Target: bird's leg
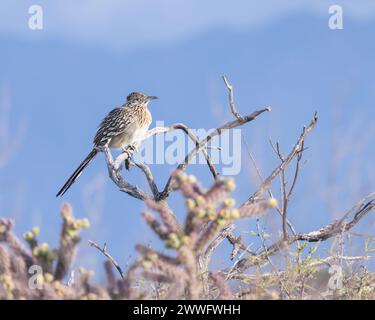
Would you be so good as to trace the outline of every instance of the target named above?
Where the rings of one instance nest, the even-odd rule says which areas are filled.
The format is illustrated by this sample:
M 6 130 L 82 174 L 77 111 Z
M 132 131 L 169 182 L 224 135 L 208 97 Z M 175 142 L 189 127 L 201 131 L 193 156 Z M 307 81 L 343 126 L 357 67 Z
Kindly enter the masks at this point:
M 140 143 L 141 142 L 136 142 L 131 145 L 129 147 L 132 149 L 133 153 L 136 152 L 138 152 L 139 148 L 138 150 Z
M 122 164 L 125 160 L 125 164 L 128 160 L 129 162 L 132 155 L 130 151 L 126 148 L 127 149 L 123 149 L 123 151 L 115 160 L 115 167 L 119 168 L 119 170 L 122 166 Z
M 129 146 L 125 148 L 122 148 L 122 153 L 117 156 L 114 162 L 114 167 L 115 165 L 116 170 L 120 170 L 122 166 L 122 163 L 125 162 L 125 166 L 132 156 L 133 151 L 134 152 Z
M 130 145 L 126 148 L 125 152 L 127 152 L 129 156 L 125 160 L 125 167 L 128 171 L 130 170 L 132 165 L 131 162 L 131 158 L 134 153 L 138 151 L 138 143 L 135 143 Z

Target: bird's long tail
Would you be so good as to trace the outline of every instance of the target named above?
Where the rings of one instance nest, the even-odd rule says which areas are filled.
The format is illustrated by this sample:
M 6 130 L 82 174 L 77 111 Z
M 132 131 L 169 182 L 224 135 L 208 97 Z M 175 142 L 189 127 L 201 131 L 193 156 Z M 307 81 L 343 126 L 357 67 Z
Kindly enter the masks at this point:
M 81 174 L 82 172 L 94 157 L 97 155 L 98 151 L 95 149 L 93 149 L 79 166 L 69 178 L 64 185 L 56 195 L 56 197 L 61 196 L 63 196 L 65 193 L 71 186 Z

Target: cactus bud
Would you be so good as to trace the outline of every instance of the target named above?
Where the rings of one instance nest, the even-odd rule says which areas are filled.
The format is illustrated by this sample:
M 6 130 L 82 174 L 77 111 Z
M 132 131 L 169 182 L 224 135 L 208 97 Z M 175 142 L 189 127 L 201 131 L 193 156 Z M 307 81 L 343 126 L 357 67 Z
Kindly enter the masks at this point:
M 189 245 L 190 243 L 190 237 L 186 235 L 184 235 L 181 237 L 181 241 L 183 245 Z
M 216 220 L 216 221 L 219 226 L 223 226 L 227 224 L 227 220 L 223 218 L 220 218 Z
M 240 214 L 239 210 L 235 208 L 236 209 L 232 209 L 231 212 L 230 216 L 231 218 L 231 219 L 235 220 L 240 218 Z
M 141 264 L 144 269 L 146 269 L 146 270 L 151 268 L 153 264 L 152 261 L 148 260 L 149 259 L 144 259 Z
M 201 206 L 205 205 L 206 201 L 204 197 L 200 195 L 201 196 L 199 196 L 195 199 L 197 206 Z
M 186 181 L 187 180 L 187 176 L 186 173 L 182 172 L 184 171 L 179 171 L 176 176 L 179 182 L 181 183 Z
M 84 228 L 88 228 L 90 227 L 90 223 L 88 219 L 86 218 L 85 218 L 81 220 L 81 227 Z
M 196 211 L 196 215 L 199 219 L 203 219 L 206 215 L 206 211 L 204 209 L 200 209 Z
M 234 191 L 236 187 L 235 183 L 233 179 L 228 179 L 226 180 L 225 181 L 225 186 L 227 191 L 230 192 Z
M 34 239 L 35 237 L 33 233 L 31 232 L 25 232 L 23 236 L 26 241 L 30 241 Z
M 230 208 L 234 206 L 236 202 L 234 198 L 228 198 L 224 201 L 224 205 L 228 208 Z
M 196 177 L 193 175 L 189 175 L 187 179 L 187 182 L 192 183 L 196 183 L 197 181 Z
M 38 227 L 33 227 L 31 231 L 34 236 L 35 237 L 39 235 L 40 233 L 40 228 Z
M 277 207 L 278 203 L 277 199 L 273 198 L 270 198 L 268 201 L 268 203 L 271 208 L 273 208 Z
M 195 208 L 196 204 L 194 200 L 190 198 L 187 198 L 185 202 L 185 204 L 187 208 L 189 211 Z

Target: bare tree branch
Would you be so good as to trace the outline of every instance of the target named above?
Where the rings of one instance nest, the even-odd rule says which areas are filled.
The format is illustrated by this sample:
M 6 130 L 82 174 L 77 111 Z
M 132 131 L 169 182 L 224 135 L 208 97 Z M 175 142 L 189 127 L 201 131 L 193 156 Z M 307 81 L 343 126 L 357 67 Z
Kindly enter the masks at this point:
M 206 147 L 209 142 L 215 137 L 220 135 L 227 130 L 237 127 L 254 120 L 262 113 L 270 111 L 270 107 L 253 112 L 252 114 L 245 116 L 240 119 L 235 120 L 227 123 L 215 129 L 202 140 L 199 144 L 199 146 L 194 149 L 186 156 L 184 161 L 177 168 L 177 170 L 185 170 L 186 168 L 199 151 Z M 161 192 L 160 199 L 164 199 L 168 197 L 171 191 L 172 176 L 170 176 L 167 182 L 163 191 Z
M 304 139 L 301 143 L 301 148 L 297 154 L 296 165 L 294 174 L 292 184 L 289 190 L 287 190 L 286 171 L 286 167 L 281 169 L 281 182 L 280 180 L 281 185 L 282 205 L 281 213 L 282 219 L 282 226 L 283 236 L 285 240 L 288 236 L 288 229 L 287 231 L 288 221 L 287 216 L 288 212 L 288 208 L 289 200 L 292 194 L 299 176 L 300 170 L 300 161 L 301 161 L 304 149 Z M 270 141 L 271 146 L 281 161 L 281 163 L 285 162 L 285 158 L 282 153 L 278 142 L 276 142 L 276 146 L 273 145 L 272 141 Z
M 107 147 L 104 151 L 105 156 L 107 164 L 109 175 L 109 176 L 113 182 L 117 185 L 120 190 L 121 191 L 126 193 L 135 198 L 142 200 L 144 200 L 152 197 L 149 195 L 143 190 L 138 187 L 133 185 L 129 183 L 124 180 L 120 173 L 120 168 L 117 167 L 108 148 Z M 129 157 L 126 157 L 123 161 L 127 159 Z M 117 163 L 117 158 L 116 161 Z
M 304 127 L 300 136 L 298 140 L 289 154 L 281 164 L 273 170 L 271 174 L 267 177 L 258 189 L 243 205 L 243 206 L 253 202 L 255 200 L 263 193 L 263 191 L 267 189 L 270 184 L 278 175 L 293 159 L 302 149 L 301 148 L 302 144 L 306 137 L 312 130 L 315 126 L 318 120 L 317 113 L 315 113 L 313 118 L 310 123 L 308 127 Z
M 181 123 L 177 123 L 169 127 L 157 127 L 150 130 L 149 131 L 146 135 L 143 140 L 145 140 L 157 134 L 170 132 L 171 131 L 177 130 L 181 130 L 195 143 L 196 147 L 196 149 L 199 145 L 199 140 L 197 136 L 185 125 Z M 210 157 L 207 152 L 206 148 L 204 148 L 200 150 L 204 155 L 206 159 L 207 164 L 212 174 L 215 179 L 217 178 L 218 174 L 214 166 L 211 162 Z
M 259 168 L 253 156 L 248 147 L 245 139 L 244 138 L 245 146 L 246 146 L 248 150 L 248 154 L 255 168 L 257 175 L 261 182 L 265 181 L 264 180 L 261 173 Z M 293 226 L 287 218 L 286 217 L 286 222 L 289 228 L 294 235 L 296 234 L 296 232 Z M 268 186 L 266 189 L 270 197 L 271 198 L 275 198 L 272 191 L 270 187 Z M 277 211 L 281 217 L 283 217 L 283 213 L 278 204 L 276 207 L 276 209 Z M 272 142 L 271 145 L 272 147 Z
M 208 166 L 215 180 L 219 176 L 207 152 L 209 142 L 215 137 L 220 135 L 224 132 L 247 123 L 256 119 L 261 114 L 272 109 L 267 108 L 256 111 L 249 115 L 245 116 L 239 116 L 239 113 L 236 111 L 233 99 L 233 88 L 229 83 L 225 77 L 223 78 L 229 92 L 231 110 L 237 119 L 233 121 L 228 122 L 221 126 L 215 129 L 201 141 L 200 141 L 187 126 L 181 123 L 175 124 L 169 127 L 157 127 L 148 131 L 143 140 L 145 140 L 157 134 L 169 132 L 175 130 L 183 130 L 195 144 L 195 148 L 186 156 L 184 161 L 178 165 L 177 170 L 185 170 L 192 160 L 199 152 L 203 152 Z M 123 162 L 131 157 L 135 149 L 131 146 L 114 160 L 108 148 L 103 149 L 105 156 L 110 178 L 118 187 L 122 191 L 134 197 L 143 201 L 152 197 L 143 190 L 125 181 L 120 172 Z M 172 191 L 172 182 L 173 172 L 169 177 L 163 190 L 159 192 L 150 169 L 144 164 L 137 163 L 136 165 L 142 170 L 146 177 L 153 195 L 153 199 L 157 201 L 164 200 L 169 196 Z
M 149 167 L 144 163 L 136 162 L 136 166 L 142 170 L 145 175 L 151 190 L 153 194 L 154 199 L 157 199 L 159 196 L 159 191 L 153 177 L 153 175 Z
M 236 111 L 236 108 L 234 103 L 233 92 L 233 87 L 228 81 L 225 76 L 222 76 L 224 82 L 226 87 L 227 87 L 229 96 L 229 102 L 232 114 L 239 120 L 243 119 L 242 118 L 239 112 Z
M 211 257 L 213 253 L 226 237 L 234 230 L 235 226 L 234 224 L 230 224 L 230 225 L 222 229 L 215 239 L 208 245 L 204 253 L 203 253 L 198 257 L 199 271 L 203 279 L 202 281 L 204 285 L 204 289 L 207 295 L 208 292 L 209 264 Z
M 108 253 L 106 243 L 104 245 L 102 249 L 97 243 L 93 242 L 95 241 L 88 240 L 89 244 L 93 247 L 100 251 L 112 264 L 118 271 L 120 275 L 123 280 L 125 279 L 125 275 L 121 268 L 115 259 Z
M 317 230 L 302 234 L 298 234 L 295 236 L 288 236 L 287 239 L 281 239 L 260 252 L 257 256 L 251 256 L 243 259 L 236 265 L 236 272 L 242 272 L 254 265 L 258 264 L 269 256 L 273 255 L 282 249 L 298 240 L 310 242 L 314 242 L 326 240 L 340 234 L 342 230 L 347 231 L 353 227 L 369 212 L 375 209 L 375 193 L 372 193 L 361 201 L 344 215 L 341 219 L 325 226 Z M 354 216 L 349 222 L 345 223 L 345 219 L 354 211 Z

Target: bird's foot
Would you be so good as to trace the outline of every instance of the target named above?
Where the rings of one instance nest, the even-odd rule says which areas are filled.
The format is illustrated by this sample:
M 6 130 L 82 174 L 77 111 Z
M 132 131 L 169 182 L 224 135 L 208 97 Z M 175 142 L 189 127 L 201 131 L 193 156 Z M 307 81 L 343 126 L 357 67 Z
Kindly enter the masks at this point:
M 131 159 L 126 159 L 125 162 L 125 166 L 126 170 L 130 171 L 131 167 L 132 169 L 132 164 L 130 160 Z
M 130 170 L 132 166 L 131 159 L 135 151 L 136 153 L 138 150 L 136 145 L 130 145 L 125 149 L 124 148 L 123 153 L 127 154 L 127 158 L 123 161 L 125 162 L 125 166 L 126 170 L 130 171 Z
M 136 144 L 132 144 L 131 146 L 130 144 L 128 148 L 132 151 L 132 154 L 136 152 L 138 152 L 138 145 Z

